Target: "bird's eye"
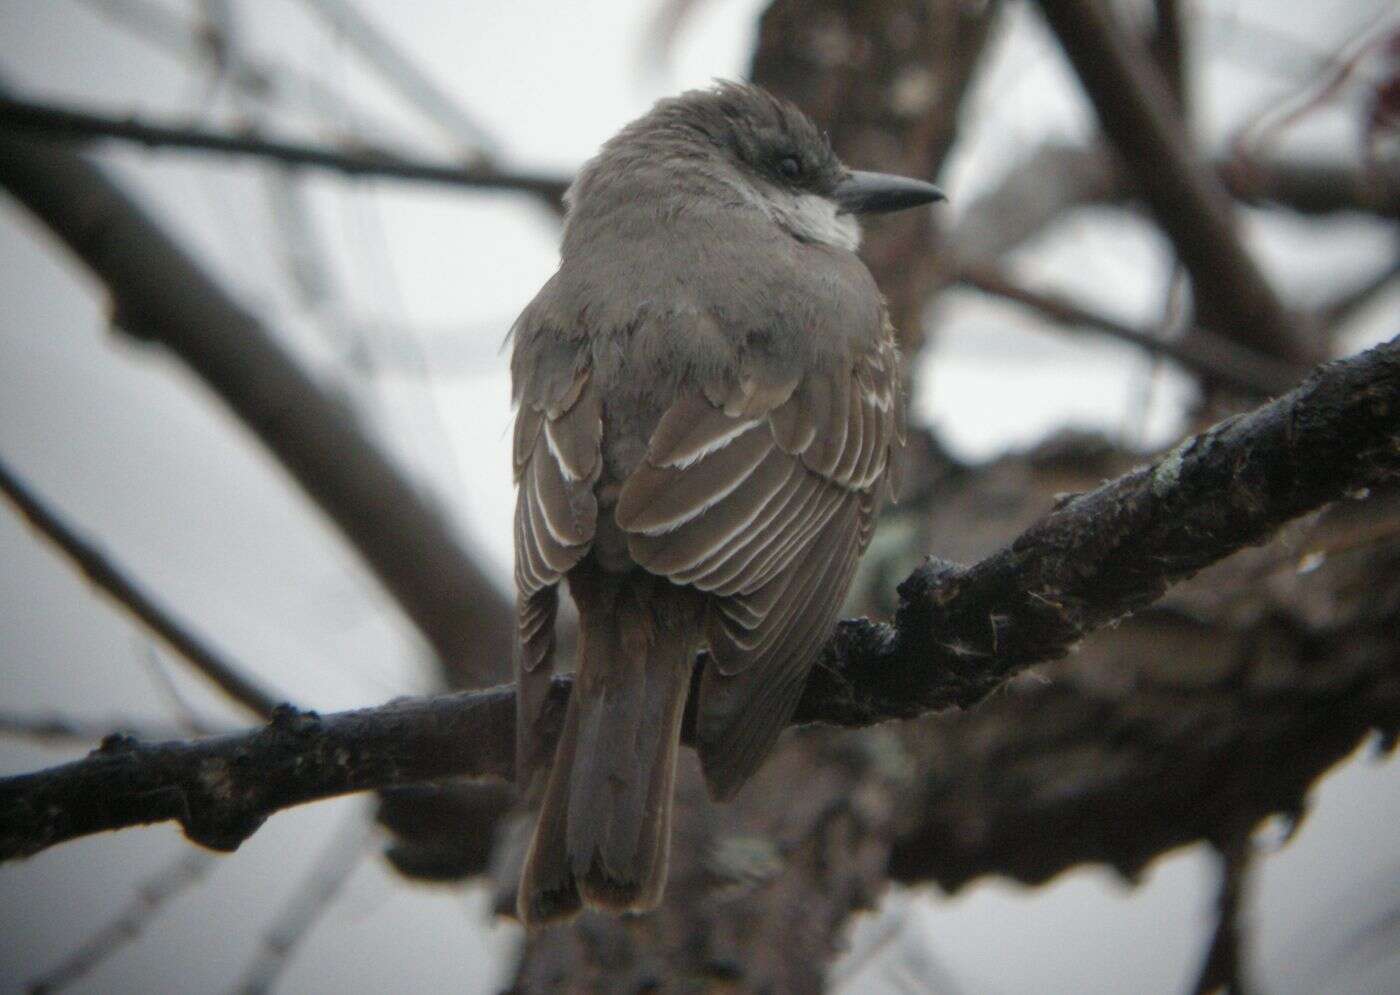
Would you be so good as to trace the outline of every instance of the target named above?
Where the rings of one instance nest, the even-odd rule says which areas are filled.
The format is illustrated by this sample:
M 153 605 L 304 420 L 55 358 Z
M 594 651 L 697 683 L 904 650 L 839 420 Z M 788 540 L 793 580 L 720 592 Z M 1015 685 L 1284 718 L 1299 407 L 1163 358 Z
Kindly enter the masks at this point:
M 788 156 L 781 159 L 778 165 L 781 172 L 787 179 L 798 179 L 802 174 L 802 166 L 800 160 L 793 156 Z

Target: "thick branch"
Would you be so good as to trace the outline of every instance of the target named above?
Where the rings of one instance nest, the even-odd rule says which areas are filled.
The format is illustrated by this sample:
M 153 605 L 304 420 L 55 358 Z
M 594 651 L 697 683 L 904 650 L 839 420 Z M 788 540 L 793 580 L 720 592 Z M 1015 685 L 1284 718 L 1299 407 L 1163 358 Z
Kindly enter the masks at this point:
M 41 136 L 75 139 L 109 138 L 132 142 L 151 148 L 170 148 L 263 158 L 290 166 L 318 168 L 354 177 L 377 178 L 440 184 L 476 189 L 516 191 L 535 195 L 557 208 L 570 181 L 567 177 L 506 171 L 490 165 L 460 165 L 423 162 L 372 149 L 336 149 L 318 145 L 247 135 L 237 135 L 193 125 L 175 126 L 154 124 L 132 117 L 117 117 L 53 106 L 0 96 L 0 127 Z
M 281 347 L 276 336 L 236 301 L 96 166 L 63 148 L 0 133 L 0 181 L 107 284 L 117 321 L 124 330 L 167 346 L 201 376 L 270 449 L 358 551 L 449 667 L 477 686 L 501 679 L 513 632 L 506 600 L 465 551 L 445 515 L 418 491 L 369 437 L 346 402 L 307 375 Z
M 1140 44 L 1115 27 L 1101 0 L 1042 0 L 1041 6 L 1098 113 L 1105 132 L 1125 162 L 1127 170 L 1191 276 L 1202 323 L 1260 350 L 1304 361 L 1317 358 L 1299 337 L 1296 325 L 1241 242 L 1224 188 L 1193 155 L 1184 127 L 1174 112 L 1171 93 Z
M 842 623 L 810 678 L 794 721 L 861 726 L 980 701 L 1012 674 L 1030 665 L 1059 657 L 1086 634 L 1152 602 L 1171 584 L 1249 544 L 1257 543 L 1289 519 L 1365 486 L 1400 477 L 1400 349 L 1399 339 L 1354 358 L 1320 367 L 1299 389 L 1249 414 L 1227 420 L 1143 468 L 1066 502 L 1001 552 L 967 569 L 932 560 L 900 585 L 901 605 L 893 627 L 861 620 Z M 179 821 L 191 839 L 215 848 L 233 849 L 277 809 L 333 795 L 461 776 L 511 776 L 514 698 L 509 687 L 483 692 L 413 700 L 323 717 L 284 708 L 272 724 L 256 731 L 198 741 L 145 745 L 114 737 L 84 761 L 0 781 L 0 859 L 20 856 L 88 833 L 171 819 Z M 556 680 L 547 714 L 558 724 L 570 681 Z

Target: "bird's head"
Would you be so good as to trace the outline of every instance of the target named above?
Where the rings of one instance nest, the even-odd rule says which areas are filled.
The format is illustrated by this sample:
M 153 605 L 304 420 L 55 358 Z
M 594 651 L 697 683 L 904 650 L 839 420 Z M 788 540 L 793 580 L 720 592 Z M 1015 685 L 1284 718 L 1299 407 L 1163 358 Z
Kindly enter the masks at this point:
M 897 211 L 945 199 L 938 187 L 917 179 L 848 169 L 836 156 L 825 133 L 793 105 L 756 86 L 723 81 L 708 89 L 691 91 L 659 102 L 648 114 L 622 130 L 587 167 L 569 196 L 574 206 L 605 186 L 617 195 L 630 186 L 640 192 L 653 185 L 679 197 L 720 193 L 742 204 L 760 209 L 795 238 L 854 250 L 860 243 L 859 215 Z

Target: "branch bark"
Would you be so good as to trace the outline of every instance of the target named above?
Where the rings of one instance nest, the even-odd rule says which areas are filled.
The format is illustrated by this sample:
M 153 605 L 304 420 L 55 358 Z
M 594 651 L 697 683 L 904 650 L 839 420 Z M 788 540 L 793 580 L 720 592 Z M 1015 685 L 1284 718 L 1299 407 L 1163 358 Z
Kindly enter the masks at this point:
M 505 597 L 466 553 L 445 515 L 414 487 L 362 429 L 352 408 L 296 365 L 270 330 L 239 304 L 100 169 L 67 149 L 0 133 L 0 181 L 102 280 L 112 297 L 115 320 L 125 331 L 168 347 L 196 372 L 281 461 L 302 489 L 329 516 L 424 635 L 449 670 L 478 687 L 503 677 L 514 631 Z
M 955 706 L 975 705 L 1022 668 L 1061 656 L 1085 635 L 1151 603 L 1173 583 L 1262 538 L 1292 518 L 1362 488 L 1400 477 L 1400 338 L 1361 355 L 1321 367 L 1299 389 L 1261 408 L 1218 424 L 1155 462 L 1065 502 L 1002 551 L 967 569 L 931 560 L 902 583 L 894 626 L 859 620 L 842 623 L 810 678 L 793 722 L 860 727 Z M 88 758 L 45 771 L 0 780 L 0 860 L 30 854 L 65 840 L 108 829 L 174 819 L 192 840 L 217 849 L 233 849 L 277 809 L 334 795 L 464 776 L 508 778 L 511 774 L 514 703 L 510 687 L 410 701 L 322 717 L 283 706 L 271 724 L 256 731 L 198 741 L 144 745 L 113 736 Z M 557 727 L 571 680 L 556 679 L 546 713 Z

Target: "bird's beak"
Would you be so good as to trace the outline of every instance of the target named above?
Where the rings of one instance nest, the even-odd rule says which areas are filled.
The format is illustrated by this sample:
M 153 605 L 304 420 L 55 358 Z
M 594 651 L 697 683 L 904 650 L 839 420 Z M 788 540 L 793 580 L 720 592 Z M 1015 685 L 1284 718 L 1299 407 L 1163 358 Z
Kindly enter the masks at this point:
M 887 213 L 947 199 L 938 187 L 926 182 L 900 176 L 861 171 L 851 171 L 835 186 L 834 197 L 842 213 L 861 214 Z

